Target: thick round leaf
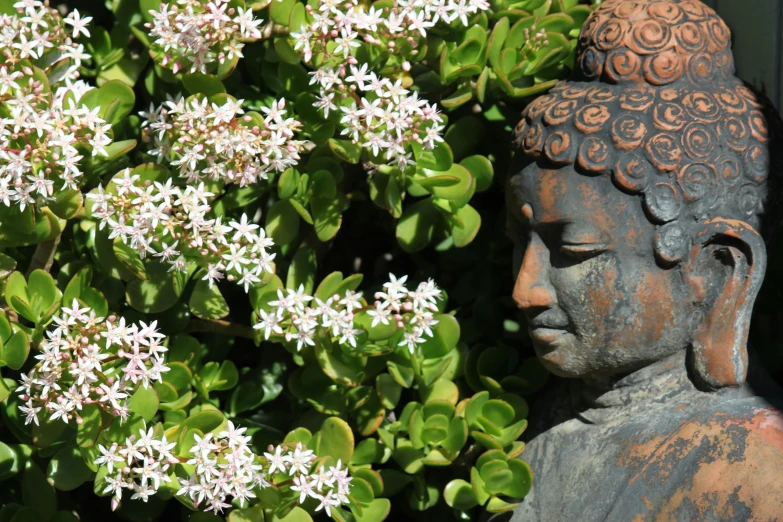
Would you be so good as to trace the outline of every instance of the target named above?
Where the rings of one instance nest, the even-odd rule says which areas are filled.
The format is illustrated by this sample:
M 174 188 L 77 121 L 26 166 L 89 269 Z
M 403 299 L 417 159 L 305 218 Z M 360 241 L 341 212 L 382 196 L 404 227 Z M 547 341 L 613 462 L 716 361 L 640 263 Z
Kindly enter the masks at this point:
M 260 505 L 254 505 L 256 506 L 240 509 L 234 509 L 230 511 L 227 518 L 227 522 L 264 522 L 264 514 Z
M 189 308 L 194 315 L 203 319 L 221 319 L 229 314 L 229 310 L 228 304 L 222 295 L 216 283 L 210 286 L 208 282 L 204 280 L 199 280 L 196 284 L 191 295 L 189 302 Z
M 464 247 L 471 243 L 478 233 L 481 225 L 481 216 L 474 208 L 469 205 L 465 205 L 457 210 L 456 217 L 460 222 L 451 226 L 451 231 L 455 246 L 459 248 Z
M 312 522 L 312 518 L 307 511 L 297 506 L 295 506 L 287 515 L 281 518 L 275 517 L 274 522 Z M 264 488 L 268 490 L 273 488 Z
M 238 371 L 235 364 L 231 360 L 226 360 L 221 363 L 211 362 L 205 365 L 199 373 L 202 378 L 203 383 L 206 388 L 211 391 L 220 391 L 229 390 L 233 388 L 237 385 L 239 377 Z
M 319 457 L 330 456 L 336 460 L 340 460 L 345 464 L 350 462 L 354 449 L 354 438 L 353 433 L 349 425 L 343 420 L 337 417 L 330 417 L 324 421 L 319 432 L 318 446 L 314 450 Z
M 4 343 L 0 349 L 0 364 L 6 365 L 15 370 L 19 370 L 24 364 L 29 354 L 30 348 L 29 338 L 24 331 L 20 330 L 15 333 Z
M 502 491 L 502 494 L 515 498 L 522 498 L 526 496 L 532 487 L 533 479 L 533 474 L 529 465 L 521 459 L 513 459 L 507 464 L 513 475 L 513 479 L 509 485 Z
M 466 420 L 461 417 L 455 417 L 450 420 L 447 438 L 441 442 L 440 446 L 449 451 L 455 453 L 461 451 L 467 441 L 469 431 Z
M 159 313 L 171 308 L 178 300 L 184 288 L 187 279 L 186 275 L 179 272 L 168 272 L 168 266 L 156 261 L 151 261 L 145 264 L 148 276 L 148 280 L 133 280 L 126 286 L 126 298 L 131 307 L 145 313 Z
M 154 417 L 158 410 L 159 404 L 159 399 L 157 394 L 152 387 L 146 388 L 144 386 L 140 386 L 138 390 L 132 395 L 129 401 L 130 410 L 143 418 L 147 422 L 151 421 Z
M 478 505 L 475 493 L 471 484 L 465 480 L 459 479 L 454 479 L 448 483 L 444 489 L 443 494 L 444 499 L 449 506 L 455 509 L 463 511 L 470 509 Z
M 373 438 L 368 438 L 359 443 L 356 447 L 352 457 L 351 464 L 356 465 L 362 465 L 371 464 L 380 460 L 384 454 L 384 448 L 378 440 Z
M 328 143 L 332 151 L 342 160 L 352 164 L 360 162 L 362 149 L 360 145 L 347 140 L 342 140 L 331 138 Z
M 89 479 L 92 473 L 85 463 L 82 455 L 78 448 L 74 446 L 69 446 L 59 451 L 52 459 L 49 463 L 47 474 L 48 481 L 56 488 L 62 491 L 70 491 L 76 488 Z
M 19 509 L 13 511 L 13 515 L 9 518 L 10 522 L 39 522 L 43 519 L 40 518 L 40 513 L 35 509 L 31 507 L 21 507 L 20 505 Z M 4 509 L 0 514 L 5 513 Z
M 16 452 L 4 443 L 0 442 L 0 481 L 5 480 L 15 475 L 18 471 L 18 456 Z
M 192 74 L 185 74 L 182 79 L 182 83 L 190 94 L 197 94 L 199 93 L 210 96 L 227 92 L 221 81 L 214 76 L 208 74 L 194 73 Z
M 46 520 L 50 519 L 57 509 L 57 499 L 55 490 L 47 481 L 46 477 L 40 468 L 33 463 L 23 472 L 22 483 L 22 496 L 25 505 L 29 506 L 35 509 L 40 517 L 40 520 Z
M 296 191 L 300 178 L 300 174 L 295 168 L 289 168 L 283 172 L 278 179 L 278 196 L 282 199 L 288 199 L 292 197 Z
M 83 207 L 84 199 L 84 194 L 79 190 L 70 190 L 61 192 L 56 196 L 56 200 L 48 204 L 50 210 L 58 217 L 65 219 L 72 219 L 79 211 Z
M 79 446 L 84 448 L 93 446 L 101 431 L 101 409 L 95 404 L 86 404 L 82 410 L 81 415 L 82 422 L 77 427 L 77 432 L 76 441 Z
M 382 373 L 377 376 L 376 381 L 376 390 L 381 403 L 385 408 L 390 409 L 395 408 L 400 398 L 402 387 L 387 373 Z
M 313 249 L 306 247 L 302 247 L 297 250 L 289 269 L 286 279 L 286 287 L 290 289 L 298 289 L 303 286 L 305 294 L 311 295 L 315 286 L 315 279 L 317 268 L 317 257 L 316 253 Z
M 204 410 L 191 416 L 185 420 L 182 426 L 191 429 L 199 430 L 204 433 L 207 433 L 216 430 L 220 425 L 224 423 L 225 419 L 224 415 L 219 410 Z
M 429 198 L 418 202 L 406 208 L 397 224 L 396 231 L 396 236 L 399 243 L 403 249 L 409 252 L 416 252 L 425 248 L 432 240 L 436 225 L 440 222 L 441 218 L 440 212 L 436 209 Z
M 424 391 L 425 402 L 437 400 L 444 400 L 449 402 L 452 404 L 456 404 L 459 396 L 458 390 L 455 384 L 451 381 L 444 379 L 438 379 L 433 385 Z
M 299 230 L 300 215 L 288 200 L 282 200 L 275 203 L 269 210 L 267 214 L 265 228 L 266 234 L 278 245 L 285 245 L 291 242 L 296 236 Z
M 32 307 L 32 297 L 29 291 L 26 279 L 22 273 L 17 271 L 12 273 L 6 280 L 5 293 L 5 298 L 13 310 L 27 319 L 33 322 L 37 322 L 38 316 Z
M 333 238 L 339 230 L 342 224 L 342 215 L 350 206 L 347 198 L 342 192 L 338 192 L 334 198 L 314 198 L 310 204 L 314 226 L 318 239 L 325 242 Z
M 482 478 L 484 481 L 487 491 L 493 494 L 499 493 L 508 486 L 510 485 L 513 480 L 513 473 L 508 469 L 500 469 L 484 475 L 482 472 Z
M 369 483 L 360 478 L 354 477 L 351 483 L 351 489 L 350 493 L 360 504 L 365 505 L 369 504 L 374 500 L 374 496 L 372 488 Z
M 476 192 L 482 192 L 486 190 L 491 186 L 494 174 L 494 170 L 492 164 L 486 156 L 478 155 L 474 155 L 465 158 L 459 163 L 468 170 L 476 181 Z
M 272 21 L 276 23 L 287 27 L 290 21 L 291 12 L 297 3 L 296 0 L 277 0 L 271 2 L 269 12 Z M 298 31 L 299 28 L 292 28 L 293 31 Z

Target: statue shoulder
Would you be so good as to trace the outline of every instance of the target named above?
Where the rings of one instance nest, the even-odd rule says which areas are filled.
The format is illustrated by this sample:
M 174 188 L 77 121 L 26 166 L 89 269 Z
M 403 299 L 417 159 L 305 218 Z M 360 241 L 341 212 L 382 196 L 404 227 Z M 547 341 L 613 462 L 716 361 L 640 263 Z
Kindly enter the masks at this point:
M 655 448 L 631 480 L 651 485 L 663 479 L 668 482 L 668 487 L 656 487 L 661 494 L 653 505 L 654 521 L 685 512 L 699 519 L 731 520 L 772 519 L 783 513 L 783 475 L 779 474 L 783 466 L 783 412 L 773 404 L 758 396 L 722 402 L 714 411 L 704 411 L 679 423 L 666 437 L 658 440 Z

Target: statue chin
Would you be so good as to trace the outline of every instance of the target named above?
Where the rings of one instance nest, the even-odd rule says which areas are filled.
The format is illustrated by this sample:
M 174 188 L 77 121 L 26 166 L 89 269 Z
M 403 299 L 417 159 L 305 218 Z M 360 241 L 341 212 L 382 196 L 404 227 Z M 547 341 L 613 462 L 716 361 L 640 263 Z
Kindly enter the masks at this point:
M 783 492 L 783 392 L 771 383 L 745 384 L 748 368 L 747 337 L 752 310 L 766 271 L 766 245 L 783 218 L 783 146 L 779 145 L 783 124 L 767 99 L 751 90 L 735 76 L 729 29 L 713 10 L 698 0 L 605 0 L 589 17 L 580 34 L 573 77 L 527 105 L 515 132 L 516 159 L 507 185 L 509 223 L 520 264 L 512 296 L 525 315 L 536 354 L 548 371 L 568 379 L 541 403 L 532 403 L 532 435 L 521 457 L 530 462 L 537 480 L 531 492 L 510 517 L 514 520 L 652 521 L 663 520 L 771 520 L 781 516 Z
M 574 343 L 575 340 L 572 334 L 565 334 L 563 339 L 556 342 L 548 342 L 546 343 L 534 340 L 533 345 L 536 354 L 544 367 L 550 372 L 558 377 L 569 378 L 581 378 L 589 375 L 589 370 L 584 367 L 584 361 L 579 360 L 573 353 Z

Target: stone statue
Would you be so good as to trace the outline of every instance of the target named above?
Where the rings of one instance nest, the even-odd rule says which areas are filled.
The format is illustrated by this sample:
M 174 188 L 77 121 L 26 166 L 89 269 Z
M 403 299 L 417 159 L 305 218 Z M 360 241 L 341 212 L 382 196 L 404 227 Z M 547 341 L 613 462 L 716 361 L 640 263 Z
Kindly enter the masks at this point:
M 781 150 L 771 144 L 781 136 L 781 123 L 768 102 L 735 77 L 729 29 L 716 13 L 698 0 L 606 0 L 588 19 L 579 38 L 574 80 L 562 82 L 528 106 L 516 130 L 517 162 L 508 183 L 509 232 L 516 243 L 518 273 L 512 297 L 525 314 L 537 356 L 552 373 L 571 379 L 549 405 L 535 405 L 531 418 L 547 421 L 522 454 L 536 474 L 533 491 L 514 512 L 496 516 L 496 521 L 709 521 L 783 520 L 783 420 L 777 387 L 748 373 L 747 336 L 753 305 L 765 274 L 766 244 L 780 223 Z

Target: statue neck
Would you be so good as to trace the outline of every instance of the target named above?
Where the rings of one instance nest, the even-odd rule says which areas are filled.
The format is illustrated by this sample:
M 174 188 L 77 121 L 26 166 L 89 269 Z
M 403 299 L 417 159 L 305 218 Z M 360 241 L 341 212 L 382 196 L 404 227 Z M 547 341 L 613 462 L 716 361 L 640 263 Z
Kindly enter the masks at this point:
M 718 396 L 731 391 L 705 392 L 698 390 L 689 377 L 686 362 L 686 351 L 679 352 L 627 375 L 605 380 L 573 381 L 571 391 L 572 404 L 579 418 L 586 422 L 597 424 L 649 411 L 675 402 L 682 403 L 713 400 Z

